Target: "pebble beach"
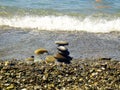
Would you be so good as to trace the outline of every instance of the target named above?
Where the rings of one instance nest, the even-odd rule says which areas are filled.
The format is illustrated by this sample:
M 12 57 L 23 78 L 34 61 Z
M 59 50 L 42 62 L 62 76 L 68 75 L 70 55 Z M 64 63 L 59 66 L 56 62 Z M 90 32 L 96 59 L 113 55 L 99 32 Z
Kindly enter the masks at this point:
M 0 0 L 0 90 L 120 90 L 120 0 Z
M 1 32 L 1 38 L 0 71 L 0 90 L 119 90 L 120 88 L 120 69 L 119 48 L 119 37 L 120 33 L 114 32 L 102 34 L 102 33 L 95 34 L 93 33 L 81 32 L 77 33 L 71 32 L 59 32 L 48 32 L 44 31 L 33 33 L 26 31 L 3 31 L 5 32 Z M 45 60 L 34 62 L 34 55 L 37 54 L 44 53 L 42 52 L 46 52 L 51 55 L 46 56 L 46 62 Z M 66 42 L 67 47 L 57 45 L 53 41 L 60 40 L 65 40 L 66 38 L 69 43 L 69 46 Z M 65 59 L 66 61 L 66 56 L 68 61 L 68 57 L 71 57 L 70 62 L 68 63 L 61 62 L 53 62 L 57 59 Z M 47 48 L 45 49 L 39 47 L 44 47 L 43 46 Z M 16 59 L 10 59 L 14 57 L 16 57 Z
M 70 64 L 59 63 L 45 63 L 44 61 L 40 62 L 37 62 L 29 63 L 24 60 L 14 60 L 16 59 L 10 60 L 0 60 L 0 90 L 120 90 L 120 61 L 112 60 L 108 60 L 104 58 L 100 58 L 102 59 L 92 60 L 87 60 L 83 59 L 75 60 L 73 59 Z

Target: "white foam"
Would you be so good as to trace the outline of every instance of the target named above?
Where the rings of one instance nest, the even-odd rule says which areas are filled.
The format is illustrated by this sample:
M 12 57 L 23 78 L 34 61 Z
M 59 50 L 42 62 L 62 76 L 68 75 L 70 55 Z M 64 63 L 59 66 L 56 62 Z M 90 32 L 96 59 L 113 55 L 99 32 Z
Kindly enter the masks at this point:
M 53 31 L 57 30 L 62 31 L 60 30 L 65 31 L 80 31 L 95 32 L 95 33 L 100 32 L 104 32 L 102 33 L 106 32 L 115 31 L 120 31 L 120 18 L 112 19 L 113 20 L 101 19 L 93 19 L 89 17 L 86 17 L 86 18 L 82 20 L 82 19 L 76 17 L 64 16 L 33 16 L 17 17 L 18 16 L 11 18 L 6 18 L 0 17 L 0 23 L 1 27 L 3 25 L 12 27 L 23 28 L 27 28 L 39 30 L 48 30 Z

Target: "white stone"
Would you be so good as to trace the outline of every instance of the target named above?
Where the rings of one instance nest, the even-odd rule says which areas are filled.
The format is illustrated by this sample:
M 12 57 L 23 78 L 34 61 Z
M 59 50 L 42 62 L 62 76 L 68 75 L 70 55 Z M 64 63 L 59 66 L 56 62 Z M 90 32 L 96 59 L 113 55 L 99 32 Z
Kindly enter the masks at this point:
M 60 46 L 56 48 L 59 50 L 62 51 L 67 51 L 67 48 L 63 46 Z

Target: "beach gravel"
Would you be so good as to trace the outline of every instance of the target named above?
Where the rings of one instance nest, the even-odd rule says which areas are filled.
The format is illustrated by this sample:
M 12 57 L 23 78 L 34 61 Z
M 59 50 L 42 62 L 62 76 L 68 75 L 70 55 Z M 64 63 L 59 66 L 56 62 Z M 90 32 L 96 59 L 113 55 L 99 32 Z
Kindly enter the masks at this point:
M 72 60 L 71 64 L 55 63 L 46 63 L 44 62 L 26 63 L 25 60 L 12 60 L 6 61 L 0 60 L 0 90 L 120 90 L 120 63 L 119 61 L 111 60 L 103 60 L 97 59 L 99 60 Z M 6 63 L 7 61 L 7 65 Z

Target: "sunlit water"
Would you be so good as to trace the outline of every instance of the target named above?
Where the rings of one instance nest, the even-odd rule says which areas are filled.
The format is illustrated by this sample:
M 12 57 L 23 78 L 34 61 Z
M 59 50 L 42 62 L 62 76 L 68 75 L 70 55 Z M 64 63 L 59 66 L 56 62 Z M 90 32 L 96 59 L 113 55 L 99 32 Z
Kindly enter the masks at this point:
M 119 54 L 120 56 L 120 32 L 119 34 L 120 28 L 120 0 L 103 0 L 96 2 L 98 1 L 92 0 L 11 0 L 0 0 L 0 58 L 3 59 L 10 58 L 14 58 L 23 59 L 32 55 L 34 55 L 34 50 L 38 48 L 43 47 L 47 48 L 52 55 L 56 52 L 56 46 L 53 41 L 60 40 L 65 40 L 69 41 L 70 45 L 68 47 L 71 53 L 70 55 L 75 58 L 89 58 L 110 57 L 116 59 L 120 59 Z

